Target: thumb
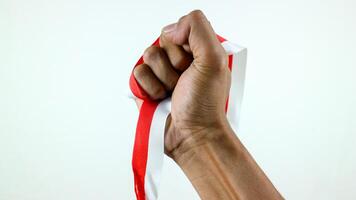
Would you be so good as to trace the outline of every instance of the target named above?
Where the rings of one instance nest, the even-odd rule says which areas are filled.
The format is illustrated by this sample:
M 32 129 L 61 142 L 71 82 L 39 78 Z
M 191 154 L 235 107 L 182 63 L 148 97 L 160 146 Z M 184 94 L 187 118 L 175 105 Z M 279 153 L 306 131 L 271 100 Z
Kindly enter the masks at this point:
M 183 46 L 188 44 L 193 55 L 194 61 L 193 61 L 196 66 L 205 70 L 210 69 L 217 69 L 221 67 L 225 67 L 227 63 L 227 57 L 224 50 L 219 41 L 214 31 L 209 22 L 205 16 L 202 11 L 196 10 L 181 18 L 180 18 L 178 22 L 167 26 L 163 28 L 162 33 L 165 37 L 173 43 L 179 45 Z

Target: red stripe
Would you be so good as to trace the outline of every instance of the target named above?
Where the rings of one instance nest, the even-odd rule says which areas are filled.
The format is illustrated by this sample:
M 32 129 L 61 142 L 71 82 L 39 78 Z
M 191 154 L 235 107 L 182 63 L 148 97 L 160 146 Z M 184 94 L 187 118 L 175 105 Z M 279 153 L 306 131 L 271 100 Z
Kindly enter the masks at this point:
M 221 43 L 227 40 L 219 35 L 216 35 L 218 39 L 220 42 Z
M 228 67 L 230 71 L 232 70 L 233 60 L 233 55 L 232 54 L 228 56 Z
M 137 200 L 145 200 L 145 178 L 147 161 L 149 137 L 151 124 L 153 116 L 158 104 L 157 102 L 149 101 L 144 101 L 141 108 L 139 117 L 137 125 L 133 152 L 132 165 L 134 174 L 135 190 Z
M 230 71 L 232 70 L 233 60 L 233 55 L 229 55 L 228 58 L 228 67 Z M 228 96 L 226 101 L 225 110 L 225 114 L 227 112 L 228 108 L 229 100 L 229 96 Z

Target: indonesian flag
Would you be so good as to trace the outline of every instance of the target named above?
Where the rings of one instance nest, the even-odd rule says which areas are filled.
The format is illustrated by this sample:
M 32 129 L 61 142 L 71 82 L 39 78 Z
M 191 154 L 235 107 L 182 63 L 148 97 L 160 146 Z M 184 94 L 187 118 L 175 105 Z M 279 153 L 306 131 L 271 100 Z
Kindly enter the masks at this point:
M 160 102 L 149 100 L 145 92 L 140 86 L 131 73 L 130 82 L 130 89 L 135 97 L 143 100 L 137 124 L 134 146 L 133 150 L 132 165 L 134 177 L 134 187 L 137 199 L 138 200 L 156 200 L 158 196 L 158 189 L 164 156 L 164 135 L 165 123 L 171 109 L 171 102 L 170 97 Z M 245 71 L 247 55 L 247 49 L 234 44 L 217 35 L 228 56 L 228 66 L 231 71 L 231 86 L 229 96 L 226 105 L 226 111 L 228 119 L 233 128 L 238 128 L 238 122 L 243 95 Z M 134 67 L 143 63 L 143 58 L 142 55 Z M 159 46 L 159 38 L 152 45 Z

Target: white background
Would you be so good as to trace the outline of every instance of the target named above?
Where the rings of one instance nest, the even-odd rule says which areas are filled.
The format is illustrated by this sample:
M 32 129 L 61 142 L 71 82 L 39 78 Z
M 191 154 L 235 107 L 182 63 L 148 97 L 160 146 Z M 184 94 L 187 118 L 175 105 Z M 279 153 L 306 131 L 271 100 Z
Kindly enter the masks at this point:
M 159 35 L 161 27 L 172 22 L 193 9 L 203 9 L 217 32 L 230 40 L 249 48 L 245 94 L 241 119 L 241 129 L 237 134 L 286 199 L 356 199 L 356 94 L 356 26 L 356 3 L 352 0 L 276 0 L 200 1 L 136 1 L 122 2 L 118 0 L 0 0 L 0 200 L 118 200 L 134 199 L 133 184 L 131 169 L 131 157 L 137 113 L 134 103 L 128 97 L 128 78 L 132 67 L 145 48 Z M 199 199 L 192 187 L 177 166 L 167 158 L 159 198 L 164 200 Z

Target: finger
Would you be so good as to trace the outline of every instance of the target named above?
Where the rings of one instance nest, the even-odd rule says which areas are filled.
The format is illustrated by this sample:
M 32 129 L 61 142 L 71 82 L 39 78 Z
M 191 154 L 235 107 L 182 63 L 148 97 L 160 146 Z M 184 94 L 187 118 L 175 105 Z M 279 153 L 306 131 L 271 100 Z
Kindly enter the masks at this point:
M 172 92 L 178 80 L 179 76 L 172 66 L 166 54 L 162 48 L 156 46 L 152 46 L 148 48 L 147 48 L 145 52 L 143 57 L 144 61 L 151 69 L 156 76 L 161 82 L 165 87 L 165 89 Z
M 192 63 L 193 59 L 192 55 L 187 52 L 183 47 L 175 44 L 171 42 L 165 38 L 164 34 L 162 34 L 160 38 L 160 45 L 165 51 L 169 59 L 171 64 L 172 64 L 173 68 L 180 72 L 182 72 L 186 70 L 190 65 Z
M 169 25 L 164 28 L 163 29 L 162 33 L 165 34 L 166 38 L 178 45 L 188 44 L 193 54 L 194 62 L 200 63 L 199 67 L 206 67 L 213 68 L 226 67 L 227 61 L 225 52 L 222 46 L 218 40 L 214 31 L 209 22 L 201 11 L 197 10 L 185 16 L 180 19 L 177 23 Z
M 133 73 L 135 78 L 143 90 L 149 95 L 151 99 L 156 100 L 162 99 L 166 97 L 166 91 L 163 85 L 159 80 L 154 74 L 148 65 L 144 64 L 142 64 L 135 67 Z

